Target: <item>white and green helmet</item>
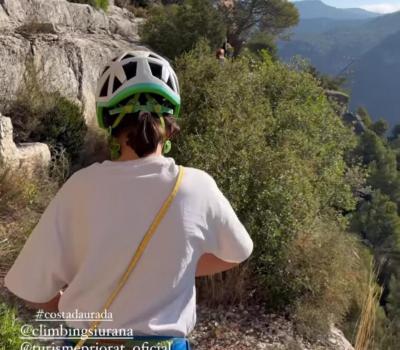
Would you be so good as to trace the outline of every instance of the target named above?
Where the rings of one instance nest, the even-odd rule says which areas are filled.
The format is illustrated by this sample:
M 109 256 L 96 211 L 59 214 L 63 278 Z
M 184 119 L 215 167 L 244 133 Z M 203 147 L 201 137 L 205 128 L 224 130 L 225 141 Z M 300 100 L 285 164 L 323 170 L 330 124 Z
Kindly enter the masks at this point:
M 106 66 L 99 80 L 96 95 L 96 104 L 97 120 L 100 127 L 107 129 L 111 126 L 106 125 L 104 118 L 104 109 L 106 109 L 112 114 L 120 115 L 112 127 L 115 127 L 123 116 L 127 113 L 141 111 L 146 111 L 155 112 L 159 114 L 166 113 L 171 114 L 177 117 L 179 113 L 181 101 L 178 80 L 176 74 L 167 60 L 160 56 L 150 51 L 130 51 L 124 53 L 110 61 Z M 168 106 L 160 105 L 150 98 L 146 105 L 140 105 L 137 97 L 142 94 L 155 94 L 160 96 L 168 102 Z M 131 96 L 136 96 L 125 106 L 118 106 L 120 102 Z

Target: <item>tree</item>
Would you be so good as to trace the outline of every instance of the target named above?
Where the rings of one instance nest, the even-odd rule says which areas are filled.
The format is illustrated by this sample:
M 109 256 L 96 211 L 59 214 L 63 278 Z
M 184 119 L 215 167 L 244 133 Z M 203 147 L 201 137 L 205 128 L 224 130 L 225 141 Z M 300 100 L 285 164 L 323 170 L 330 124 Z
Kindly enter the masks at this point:
M 290 2 L 283 0 L 219 0 L 217 3 L 219 9 L 225 19 L 227 26 L 227 38 L 230 43 L 235 49 L 236 53 L 240 52 L 242 47 L 255 31 L 261 31 L 266 33 L 275 37 L 282 33 L 286 29 L 297 24 L 299 19 L 299 15 L 295 6 Z
M 360 106 L 357 110 L 357 113 L 361 118 L 364 124 L 367 128 L 371 128 L 372 124 L 372 119 L 370 115 L 369 114 L 368 110 L 364 107 Z
M 371 128 L 378 136 L 383 137 L 384 137 L 389 128 L 388 122 L 381 118 L 379 120 L 372 124 Z
M 373 130 L 367 130 L 359 137 L 359 143 L 355 151 L 354 157 L 360 157 L 363 164 L 368 167 L 370 175 L 367 180 L 367 184 L 387 195 L 391 198 L 391 200 L 400 205 L 400 174 L 396 167 L 398 167 L 397 163 L 396 152 L 388 144 L 386 140 L 378 136 Z
M 221 45 L 225 36 L 226 28 L 220 13 L 214 8 L 210 0 L 185 0 L 182 5 L 178 5 L 158 6 L 154 7 L 150 13 L 150 18 L 140 27 L 140 34 L 143 42 L 159 53 L 172 59 L 179 55 L 192 49 L 195 44 L 202 38 L 206 38 L 212 47 L 217 47 Z
M 391 139 L 394 140 L 398 138 L 400 138 L 400 124 L 398 124 L 394 126 L 392 130 L 392 134 Z
M 361 204 L 357 213 L 353 218 L 352 229 L 356 232 L 360 232 L 365 239 L 375 248 L 383 249 L 384 248 L 395 247 L 400 241 L 400 218 L 397 213 L 397 207 L 396 203 L 392 202 L 388 196 L 383 194 L 378 190 L 373 192 L 371 201 L 365 201 Z
M 390 319 L 396 323 L 400 331 L 400 280 L 397 279 L 395 275 L 393 275 L 391 279 L 389 289 L 390 287 L 390 294 L 388 298 L 388 301 L 387 308 Z
M 308 72 L 318 80 L 319 80 L 321 85 L 324 89 L 341 91 L 344 84 L 347 80 L 346 77 L 342 76 L 331 76 L 327 74 L 324 74 L 319 71 L 313 66 L 310 64 L 306 67 L 306 71 Z
M 262 32 L 258 32 L 253 35 L 247 43 L 246 46 L 251 52 L 258 54 L 260 54 L 261 50 L 266 50 L 273 60 L 277 60 L 278 58 L 278 52 L 277 47 L 272 36 L 266 33 Z

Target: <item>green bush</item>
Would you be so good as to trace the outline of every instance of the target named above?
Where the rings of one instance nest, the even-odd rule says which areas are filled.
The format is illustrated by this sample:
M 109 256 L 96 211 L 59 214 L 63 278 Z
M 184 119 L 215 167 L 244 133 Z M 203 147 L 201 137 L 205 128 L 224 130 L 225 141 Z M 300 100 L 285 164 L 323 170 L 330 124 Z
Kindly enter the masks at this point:
M 225 27 L 224 22 L 219 13 L 213 6 L 210 0 L 185 0 L 182 5 L 155 6 L 150 13 L 150 18 L 140 27 L 140 35 L 143 42 L 148 45 L 157 52 L 170 58 L 174 58 L 184 52 L 188 51 L 202 38 L 206 38 L 213 47 L 219 47 L 222 43 L 225 36 Z
M 20 349 L 23 344 L 27 343 L 31 344 L 31 341 L 27 340 L 21 339 L 21 328 L 23 325 L 23 323 L 17 319 L 16 312 L 15 308 L 11 308 L 4 303 L 0 303 L 0 335 L 1 333 L 0 342 L 0 349 L 7 350 L 11 350 Z
M 369 201 L 365 201 L 359 205 L 359 208 L 352 221 L 352 228 L 354 232 L 360 232 L 369 243 L 375 248 L 396 248 L 400 249 L 400 217 L 397 212 L 397 207 L 396 203 L 392 202 L 388 196 L 383 194 L 378 190 L 372 192 L 372 199 Z
M 46 93 L 42 88 L 33 65 L 28 64 L 22 87 L 16 95 L 18 97 L 11 103 L 7 109 L 7 114 L 11 116 L 14 129 L 14 138 L 15 142 L 43 142 L 48 144 L 52 150 L 52 155 L 57 158 L 52 160 L 58 161 L 58 156 L 61 153 L 66 155 L 67 159 L 70 163 L 76 162 L 83 147 L 87 128 L 82 109 L 75 103 L 62 96 L 57 92 Z
M 342 317 L 351 295 L 341 295 L 343 276 L 350 277 L 346 289 L 351 285 L 355 288 L 358 282 L 354 275 L 349 275 L 348 266 L 354 266 L 347 250 L 337 249 L 349 243 L 343 232 L 337 238 L 342 240 L 332 245 L 334 235 L 327 225 L 338 226 L 339 213 L 333 209 L 350 210 L 354 208 L 355 202 L 345 176 L 346 166 L 343 157 L 344 152 L 355 145 L 351 132 L 343 126 L 341 120 L 334 112 L 322 89 L 310 74 L 289 69 L 281 63 L 273 62 L 264 51 L 261 61 L 244 56 L 221 65 L 214 58 L 211 50 L 202 42 L 193 51 L 178 58 L 176 64 L 182 91 L 182 132 L 173 153 L 178 162 L 203 169 L 211 174 L 230 201 L 254 240 L 255 250 L 250 261 L 249 280 L 252 285 L 243 286 L 242 290 L 256 289 L 258 294 L 272 307 L 294 306 L 303 301 L 304 285 L 317 286 L 313 302 L 319 302 L 334 313 L 335 308 L 328 308 L 329 298 L 325 295 L 318 296 L 318 291 L 337 287 L 338 304 L 345 305 L 337 310 L 338 318 Z M 304 263 L 295 264 L 293 243 L 304 233 L 321 236 L 323 244 L 318 241 L 303 253 Z M 322 277 L 307 273 L 306 267 L 311 264 L 317 272 L 319 264 L 311 259 L 319 256 L 323 257 L 325 262 L 322 266 L 325 278 L 331 273 L 330 259 L 338 264 L 339 269 L 327 287 L 320 287 Z M 316 229 L 310 232 L 321 219 L 327 236 Z M 298 277 L 293 279 L 294 266 L 299 266 Z M 232 274 L 241 275 L 235 272 L 225 274 L 223 280 L 229 280 Z M 237 281 L 235 285 L 243 285 L 242 281 Z M 321 317 L 326 319 L 327 315 L 321 312 Z M 230 291 L 225 300 L 232 297 Z
M 84 144 L 84 139 L 87 129 L 82 110 L 79 106 L 57 93 L 54 93 L 48 96 L 48 102 L 45 109 L 42 112 L 39 124 L 31 134 L 31 138 L 35 141 L 39 141 L 47 143 L 57 148 L 64 148 L 72 161 L 76 160 Z
M 102 9 L 105 11 L 107 10 L 109 5 L 109 1 L 107 0 L 67 0 L 70 2 L 75 3 L 88 4 L 98 9 Z

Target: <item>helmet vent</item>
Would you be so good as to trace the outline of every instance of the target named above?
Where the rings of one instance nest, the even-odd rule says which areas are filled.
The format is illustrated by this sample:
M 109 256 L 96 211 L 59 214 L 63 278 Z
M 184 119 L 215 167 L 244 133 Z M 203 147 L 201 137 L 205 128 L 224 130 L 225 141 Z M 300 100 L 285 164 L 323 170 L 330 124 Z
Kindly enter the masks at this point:
M 152 54 L 150 54 L 149 57 L 152 58 L 158 59 L 160 58 Z
M 109 68 L 109 66 L 106 66 L 101 74 L 101 75 L 105 75 L 104 74 Z
M 105 82 L 101 90 L 100 95 L 102 97 L 106 97 L 107 95 L 109 81 L 109 77 L 108 77 Z
M 171 77 L 169 77 L 167 84 L 174 92 L 174 89 Z
M 129 80 L 135 77 L 137 73 L 137 62 L 129 62 L 123 66 L 123 69 L 128 80 Z
M 114 77 L 113 88 L 113 92 L 115 92 L 122 84 L 117 77 Z
M 135 56 L 131 54 L 127 54 L 121 59 L 135 58 L 137 56 Z
M 162 78 L 162 66 L 158 64 L 149 62 L 150 68 L 153 75 L 161 80 Z

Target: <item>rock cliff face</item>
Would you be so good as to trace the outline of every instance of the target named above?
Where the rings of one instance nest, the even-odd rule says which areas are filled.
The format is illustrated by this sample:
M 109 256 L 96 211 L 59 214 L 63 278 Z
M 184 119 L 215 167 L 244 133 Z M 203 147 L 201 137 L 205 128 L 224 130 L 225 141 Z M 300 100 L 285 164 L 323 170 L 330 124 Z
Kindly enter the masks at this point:
M 86 120 L 89 125 L 94 121 L 95 111 L 94 100 L 95 86 L 101 69 L 107 61 L 121 51 L 138 48 L 138 35 L 137 30 L 140 19 L 134 17 L 129 11 L 111 5 L 107 13 L 93 9 L 90 5 L 70 3 L 65 0 L 0 0 L 0 75 L 1 79 L 0 90 L 0 112 L 4 107 L 6 102 L 13 99 L 21 86 L 28 64 L 33 65 L 37 74 L 37 78 L 44 90 L 51 91 L 58 91 L 66 97 L 82 105 L 84 109 Z

